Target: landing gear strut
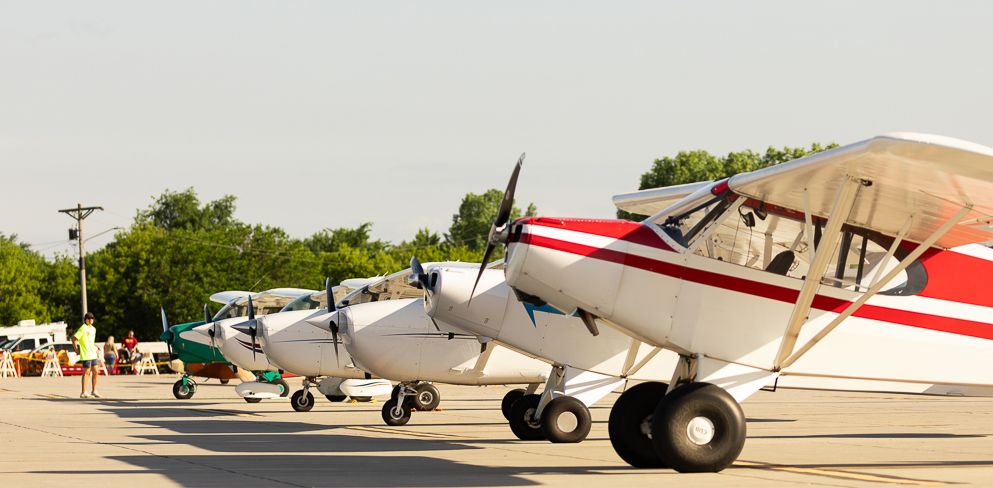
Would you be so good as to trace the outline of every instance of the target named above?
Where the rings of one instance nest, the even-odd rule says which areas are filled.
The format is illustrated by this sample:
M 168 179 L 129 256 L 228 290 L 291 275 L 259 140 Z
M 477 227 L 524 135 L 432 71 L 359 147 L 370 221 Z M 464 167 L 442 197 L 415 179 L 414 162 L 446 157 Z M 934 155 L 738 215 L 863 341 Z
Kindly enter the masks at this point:
M 411 414 L 414 409 L 421 411 L 431 411 L 437 408 L 441 400 L 440 391 L 433 385 L 426 382 L 421 382 L 416 384 L 406 383 L 400 383 L 394 387 L 390 400 L 385 403 L 382 410 L 382 418 L 387 425 L 396 426 L 404 425 L 409 422 Z
M 512 431 L 520 440 L 541 440 L 546 439 L 554 443 L 574 443 L 584 441 L 590 430 L 592 422 L 588 406 L 578 399 L 564 394 L 566 376 L 564 367 L 556 366 L 552 370 L 541 395 L 533 394 L 538 385 L 532 385 L 526 390 L 513 390 L 505 396 L 502 407 L 520 391 L 520 398 L 513 402 L 505 414 L 509 422 Z

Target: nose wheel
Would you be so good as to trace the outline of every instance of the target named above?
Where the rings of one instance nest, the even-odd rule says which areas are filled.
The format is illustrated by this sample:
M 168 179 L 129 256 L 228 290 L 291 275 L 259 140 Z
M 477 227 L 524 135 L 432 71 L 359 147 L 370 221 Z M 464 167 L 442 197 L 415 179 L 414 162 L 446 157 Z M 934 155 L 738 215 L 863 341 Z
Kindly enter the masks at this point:
M 315 403 L 313 394 L 305 389 L 301 389 L 293 393 L 290 399 L 290 402 L 293 409 L 298 412 L 305 412 L 309 411 L 313 408 Z
M 173 385 L 173 394 L 176 399 L 189 399 L 193 397 L 197 388 L 197 383 L 185 375 Z
M 411 408 L 408 402 L 392 399 L 384 403 L 382 410 L 382 418 L 387 425 L 394 426 L 399 426 L 406 425 L 409 421 L 411 417 Z

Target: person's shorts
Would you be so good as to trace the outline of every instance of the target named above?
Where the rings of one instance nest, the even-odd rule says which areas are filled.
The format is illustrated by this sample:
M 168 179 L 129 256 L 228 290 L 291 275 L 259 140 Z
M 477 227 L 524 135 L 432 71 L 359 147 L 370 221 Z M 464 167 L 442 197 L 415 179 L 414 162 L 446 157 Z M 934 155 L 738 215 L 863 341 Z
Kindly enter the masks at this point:
M 98 360 L 94 359 L 92 360 L 83 360 L 79 361 L 79 363 L 84 369 L 94 367 L 98 364 Z

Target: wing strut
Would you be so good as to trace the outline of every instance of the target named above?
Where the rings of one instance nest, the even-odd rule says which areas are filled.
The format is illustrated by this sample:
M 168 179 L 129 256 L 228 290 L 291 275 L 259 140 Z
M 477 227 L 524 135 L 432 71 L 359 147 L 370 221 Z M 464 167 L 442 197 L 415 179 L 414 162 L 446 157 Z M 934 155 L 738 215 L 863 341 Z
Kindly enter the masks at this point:
M 842 224 L 846 221 L 855 201 L 856 194 L 862 183 L 857 179 L 847 175 L 845 182 L 839 192 L 818 246 L 796 301 L 774 365 L 774 371 L 778 371 L 782 363 L 792 352 L 799 335 L 800 330 L 807 319 L 812 302 L 821 280 L 833 254 L 835 245 L 840 238 Z M 810 213 L 805 211 L 809 226 Z
M 853 302 L 840 314 L 836 317 L 802 347 L 790 356 L 781 364 L 782 368 L 790 366 L 838 326 L 844 320 L 850 316 L 869 299 L 876 294 L 887 284 L 919 257 L 937 241 L 955 226 L 973 209 L 970 205 L 962 208 L 924 241 L 920 244 L 896 266 L 875 282 L 866 292 Z M 891 254 L 895 249 L 895 243 L 891 248 Z

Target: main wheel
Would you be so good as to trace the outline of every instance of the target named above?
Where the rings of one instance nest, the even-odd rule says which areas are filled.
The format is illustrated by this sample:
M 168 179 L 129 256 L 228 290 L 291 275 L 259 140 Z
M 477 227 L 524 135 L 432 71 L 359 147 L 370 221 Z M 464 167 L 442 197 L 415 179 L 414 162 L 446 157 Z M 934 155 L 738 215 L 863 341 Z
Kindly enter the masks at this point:
M 262 401 L 262 399 L 261 398 L 249 397 L 244 397 L 244 400 L 248 403 L 258 403 Z
M 657 405 L 652 423 L 652 442 L 661 460 L 669 466 L 680 472 L 719 472 L 733 463 L 742 450 L 746 436 L 746 423 L 744 414 L 738 402 L 726 391 L 718 386 L 706 383 L 692 383 L 679 388 Z
M 328 401 L 333 402 L 335 403 L 344 401 L 347 397 L 346 395 L 325 395 Z
M 401 405 L 394 399 L 388 400 L 390 401 L 385 402 L 382 408 L 382 418 L 387 425 L 394 426 L 401 426 L 407 424 L 411 417 L 411 407 L 405 402 Z
M 545 437 L 542 431 L 539 419 L 535 418 L 535 413 L 540 400 L 540 396 L 536 394 L 525 395 L 516 402 L 511 407 L 509 420 L 510 428 L 517 437 L 522 440 L 543 440 Z
M 298 412 L 303 412 L 310 411 L 314 406 L 314 397 L 311 393 L 301 389 L 293 393 L 291 397 L 291 405 L 294 410 Z
M 592 422 L 589 410 L 583 403 L 574 397 L 566 396 L 561 396 L 551 400 L 542 412 L 541 419 L 541 431 L 548 440 L 554 443 L 577 443 L 585 439 L 590 430 Z
M 390 395 L 390 399 L 395 400 L 398 398 L 400 389 L 402 388 L 402 384 L 398 384 L 393 387 L 393 388 Z
M 526 391 L 525 389 L 513 389 L 506 393 L 501 402 L 501 410 L 504 417 L 508 420 L 510 419 L 510 410 L 515 402 L 525 395 Z
M 176 399 L 189 399 L 193 397 L 196 391 L 196 383 L 191 380 L 187 379 L 184 385 L 183 379 L 179 379 L 173 386 L 173 394 Z
M 660 382 L 646 382 L 635 385 L 622 393 L 613 406 L 609 415 L 608 430 L 611 444 L 615 451 L 624 461 L 637 468 L 659 468 L 666 467 L 655 451 L 651 437 L 651 427 L 656 407 L 665 395 L 668 385 Z
M 420 383 L 415 388 L 417 393 L 413 398 L 414 405 L 418 411 L 431 411 L 436 409 L 440 403 L 441 399 L 440 392 L 437 387 L 429 383 Z
M 280 397 L 287 397 L 290 393 L 290 388 L 287 382 L 282 378 L 278 378 L 270 382 L 270 383 L 274 385 L 278 385 L 280 388 Z

